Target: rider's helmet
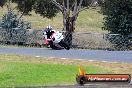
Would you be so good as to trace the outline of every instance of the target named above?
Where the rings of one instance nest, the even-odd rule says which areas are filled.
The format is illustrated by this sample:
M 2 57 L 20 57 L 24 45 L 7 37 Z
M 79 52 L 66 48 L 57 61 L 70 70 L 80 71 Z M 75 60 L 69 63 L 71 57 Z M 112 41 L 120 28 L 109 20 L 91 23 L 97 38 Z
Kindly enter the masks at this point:
M 46 28 L 52 30 L 52 28 L 49 24 Z
M 49 25 L 47 26 L 45 31 L 48 33 L 50 33 L 52 31 L 52 27 Z

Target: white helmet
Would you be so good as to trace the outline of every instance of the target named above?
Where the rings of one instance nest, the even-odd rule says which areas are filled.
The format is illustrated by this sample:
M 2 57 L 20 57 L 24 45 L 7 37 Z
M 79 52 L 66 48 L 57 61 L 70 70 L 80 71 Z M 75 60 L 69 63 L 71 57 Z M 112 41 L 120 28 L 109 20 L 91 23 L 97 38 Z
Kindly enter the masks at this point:
M 51 29 L 53 28 L 49 25 L 45 28 L 50 29 Z

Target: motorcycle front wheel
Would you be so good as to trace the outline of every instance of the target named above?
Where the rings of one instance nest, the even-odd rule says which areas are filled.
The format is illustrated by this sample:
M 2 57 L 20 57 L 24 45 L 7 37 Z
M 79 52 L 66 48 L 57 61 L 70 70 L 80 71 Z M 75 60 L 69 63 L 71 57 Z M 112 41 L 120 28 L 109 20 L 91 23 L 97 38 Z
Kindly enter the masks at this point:
M 66 49 L 67 50 L 71 49 L 70 48 L 68 44 L 66 42 L 62 41 L 61 40 L 60 45 Z

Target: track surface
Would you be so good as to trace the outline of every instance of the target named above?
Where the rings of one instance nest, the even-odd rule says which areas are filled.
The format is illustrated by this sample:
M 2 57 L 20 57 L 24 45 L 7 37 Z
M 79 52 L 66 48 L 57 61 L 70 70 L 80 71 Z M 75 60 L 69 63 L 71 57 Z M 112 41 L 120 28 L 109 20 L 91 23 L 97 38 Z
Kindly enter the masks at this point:
M 61 86 L 63 85 L 59 86 L 61 85 L 57 86 L 43 86 L 29 87 L 16 87 L 19 88 L 132 88 L 132 85 L 130 84 L 120 84 L 122 83 L 118 84 L 110 83 L 111 84 L 107 83 L 107 84 L 102 83 L 98 84 L 100 83 L 97 84 L 94 83 L 90 84 L 85 84 L 84 86 L 76 85 L 78 84 L 72 85 L 67 85 Z
M 54 57 L 65 58 L 78 59 L 82 59 L 93 60 L 102 61 L 117 62 L 128 63 L 132 63 L 132 51 L 112 51 L 96 50 L 72 50 L 74 49 L 68 50 L 55 50 L 44 48 L 4 48 L 4 47 L 2 48 L 1 46 L 0 50 L 0 54 L 11 54 L 24 55 L 33 56 L 48 57 Z

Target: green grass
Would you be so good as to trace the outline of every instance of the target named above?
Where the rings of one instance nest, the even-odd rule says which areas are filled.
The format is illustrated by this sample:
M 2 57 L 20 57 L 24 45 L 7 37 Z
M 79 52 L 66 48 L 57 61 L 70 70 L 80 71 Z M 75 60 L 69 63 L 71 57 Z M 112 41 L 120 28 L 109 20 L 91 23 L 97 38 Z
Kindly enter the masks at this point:
M 67 65 L 51 64 L 38 64 L 28 63 L 12 62 L 7 62 L 4 61 L 0 62 L 0 85 L 1 87 L 14 86 L 36 86 L 49 85 L 66 84 L 75 84 L 75 79 L 76 75 L 78 72 L 78 67 L 74 65 Z M 100 69 L 94 66 L 89 66 L 85 67 L 88 73 L 97 73 Z
M 26 56 L 10 55 L 0 55 L 0 87 L 7 87 L 24 86 L 38 86 L 55 85 L 61 85 L 76 84 L 76 80 L 75 79 L 78 72 L 78 68 L 79 64 L 78 65 L 73 62 L 72 64 L 68 64 L 69 61 L 65 61 L 60 59 L 53 58 L 55 59 L 45 58 L 30 57 Z M 84 67 L 87 73 L 95 73 L 106 72 L 104 73 L 110 72 L 101 68 L 103 67 L 92 65 L 87 65 L 89 66 L 84 65 L 83 67 Z
M 101 14 L 97 12 L 101 10 L 99 8 L 95 9 L 90 9 L 92 8 L 88 9 L 84 11 L 80 12 L 80 13 L 76 22 L 76 30 L 74 31 L 79 32 L 93 32 L 106 33 L 106 31 L 104 31 L 100 28 L 103 26 L 103 17 L 105 17 Z M 32 23 L 32 28 L 35 29 L 40 29 L 45 28 L 48 24 L 49 26 L 49 24 L 53 26 L 53 28 L 60 30 L 62 30 L 63 26 L 63 18 L 61 13 L 58 13 L 57 16 L 52 19 L 43 18 L 43 17 L 38 14 L 36 14 L 33 12 L 30 13 L 33 15 L 29 16 L 23 16 L 23 20 L 28 21 Z M 6 7 L 5 6 L 4 8 L 0 8 L 0 19 L 7 11 Z M 12 4 L 12 8 L 16 5 Z
M 92 74 L 96 73 L 101 74 L 131 74 L 132 76 L 132 64 L 120 63 L 114 63 L 104 62 L 94 61 L 82 60 L 64 59 L 55 58 L 37 57 L 26 56 L 12 55 L 0 55 L 0 87 L 6 87 L 25 86 L 40 86 L 59 85 L 63 85 L 76 84 L 76 79 L 75 81 L 76 75 L 77 73 L 78 75 L 78 68 L 81 64 L 85 70 L 88 75 L 88 73 Z

